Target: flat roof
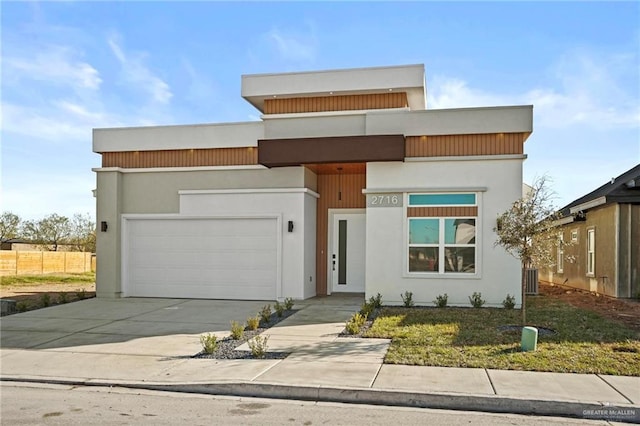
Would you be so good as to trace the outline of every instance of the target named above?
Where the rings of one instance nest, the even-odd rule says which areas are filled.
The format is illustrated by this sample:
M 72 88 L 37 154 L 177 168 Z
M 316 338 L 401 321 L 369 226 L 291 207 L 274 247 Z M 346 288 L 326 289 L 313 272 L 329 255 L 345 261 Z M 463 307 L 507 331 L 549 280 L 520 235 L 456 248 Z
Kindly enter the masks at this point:
M 425 68 L 423 64 L 394 66 L 342 69 L 300 72 L 242 75 L 241 90 L 242 97 L 263 113 L 264 99 L 281 97 L 285 98 L 339 95 L 385 93 L 390 91 L 401 92 L 406 92 L 410 110 L 421 110 L 426 108 L 426 95 Z

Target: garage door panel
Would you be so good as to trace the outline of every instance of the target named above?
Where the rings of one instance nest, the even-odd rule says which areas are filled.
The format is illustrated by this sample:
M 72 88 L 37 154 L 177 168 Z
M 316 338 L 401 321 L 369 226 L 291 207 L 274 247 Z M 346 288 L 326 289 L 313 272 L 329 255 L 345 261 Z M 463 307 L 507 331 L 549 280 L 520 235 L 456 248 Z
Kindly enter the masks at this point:
M 278 221 L 274 218 L 214 219 L 127 219 L 124 289 L 127 296 L 155 297 L 173 297 L 270 300 L 275 298 L 278 275 Z

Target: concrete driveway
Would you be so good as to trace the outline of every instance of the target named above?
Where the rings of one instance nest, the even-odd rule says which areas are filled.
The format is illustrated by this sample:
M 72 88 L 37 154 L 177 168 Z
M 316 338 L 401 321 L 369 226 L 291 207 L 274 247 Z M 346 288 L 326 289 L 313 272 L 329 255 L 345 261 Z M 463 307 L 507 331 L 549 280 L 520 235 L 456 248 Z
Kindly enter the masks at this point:
M 170 357 L 192 356 L 201 350 L 199 336 L 203 333 L 214 333 L 222 337 L 228 334 L 231 320 L 243 322 L 250 316 L 255 316 L 264 305 L 274 303 L 270 301 L 245 301 L 135 298 L 113 299 L 99 299 L 95 298 L 4 317 L 0 321 L 0 346 L 3 350 L 20 349 L 42 349 L 58 351 L 127 355 L 146 355 Z

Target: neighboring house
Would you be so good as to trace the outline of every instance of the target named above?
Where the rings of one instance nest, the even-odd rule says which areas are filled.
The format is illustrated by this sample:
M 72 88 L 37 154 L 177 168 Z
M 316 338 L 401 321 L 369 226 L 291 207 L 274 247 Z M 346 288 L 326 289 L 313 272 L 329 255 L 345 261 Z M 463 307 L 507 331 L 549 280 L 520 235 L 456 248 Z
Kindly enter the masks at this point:
M 620 298 L 638 298 L 640 293 L 640 164 L 623 174 L 561 209 L 562 218 L 556 222 L 560 226 L 558 234 L 560 239 L 571 244 L 560 244 L 556 249 L 556 266 L 544 272 L 539 276 L 551 282 Z
M 52 246 L 37 244 L 18 238 L 4 240 L 0 245 L 0 250 L 15 251 L 52 251 Z M 72 245 L 59 244 L 56 251 L 64 251 L 68 252 L 73 251 L 75 247 Z
M 93 151 L 102 155 L 102 166 L 97 171 L 97 257 L 97 293 L 99 297 L 172 297 L 270 300 L 288 298 L 301 299 L 341 292 L 365 293 L 366 298 L 379 292 L 386 304 L 400 304 L 402 292 L 411 291 L 416 304 L 429 305 L 439 295 L 448 293 L 450 304 L 469 306 L 468 296 L 479 291 L 490 306 L 500 306 L 508 292 L 519 299 L 520 262 L 494 243 L 496 217 L 522 195 L 523 144 L 532 131 L 532 106 L 515 106 L 427 110 L 423 65 L 242 76 L 241 95 L 261 113 L 261 121 L 234 123 L 104 129 L 94 129 Z

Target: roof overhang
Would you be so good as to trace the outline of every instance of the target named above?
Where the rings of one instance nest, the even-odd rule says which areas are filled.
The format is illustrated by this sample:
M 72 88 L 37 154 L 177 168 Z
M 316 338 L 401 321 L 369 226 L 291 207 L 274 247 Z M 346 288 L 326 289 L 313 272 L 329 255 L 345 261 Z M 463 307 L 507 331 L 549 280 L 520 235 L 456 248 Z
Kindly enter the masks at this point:
M 412 65 L 348 69 L 305 72 L 243 75 L 241 85 L 241 96 L 259 110 L 264 113 L 264 99 L 269 98 L 291 98 L 339 95 L 368 94 L 395 92 L 406 92 L 410 110 L 422 110 L 426 108 L 426 89 L 424 64 Z
M 569 211 L 572 214 L 579 213 L 577 212 L 583 211 L 602 205 L 606 204 L 607 200 L 605 196 L 603 196 L 577 205 L 570 208 Z
M 296 166 L 306 164 L 347 163 L 360 163 L 384 161 L 404 161 L 405 153 L 405 139 L 403 134 L 389 135 L 353 136 L 283 139 L 268 139 L 258 140 L 258 163 L 268 167 Z

